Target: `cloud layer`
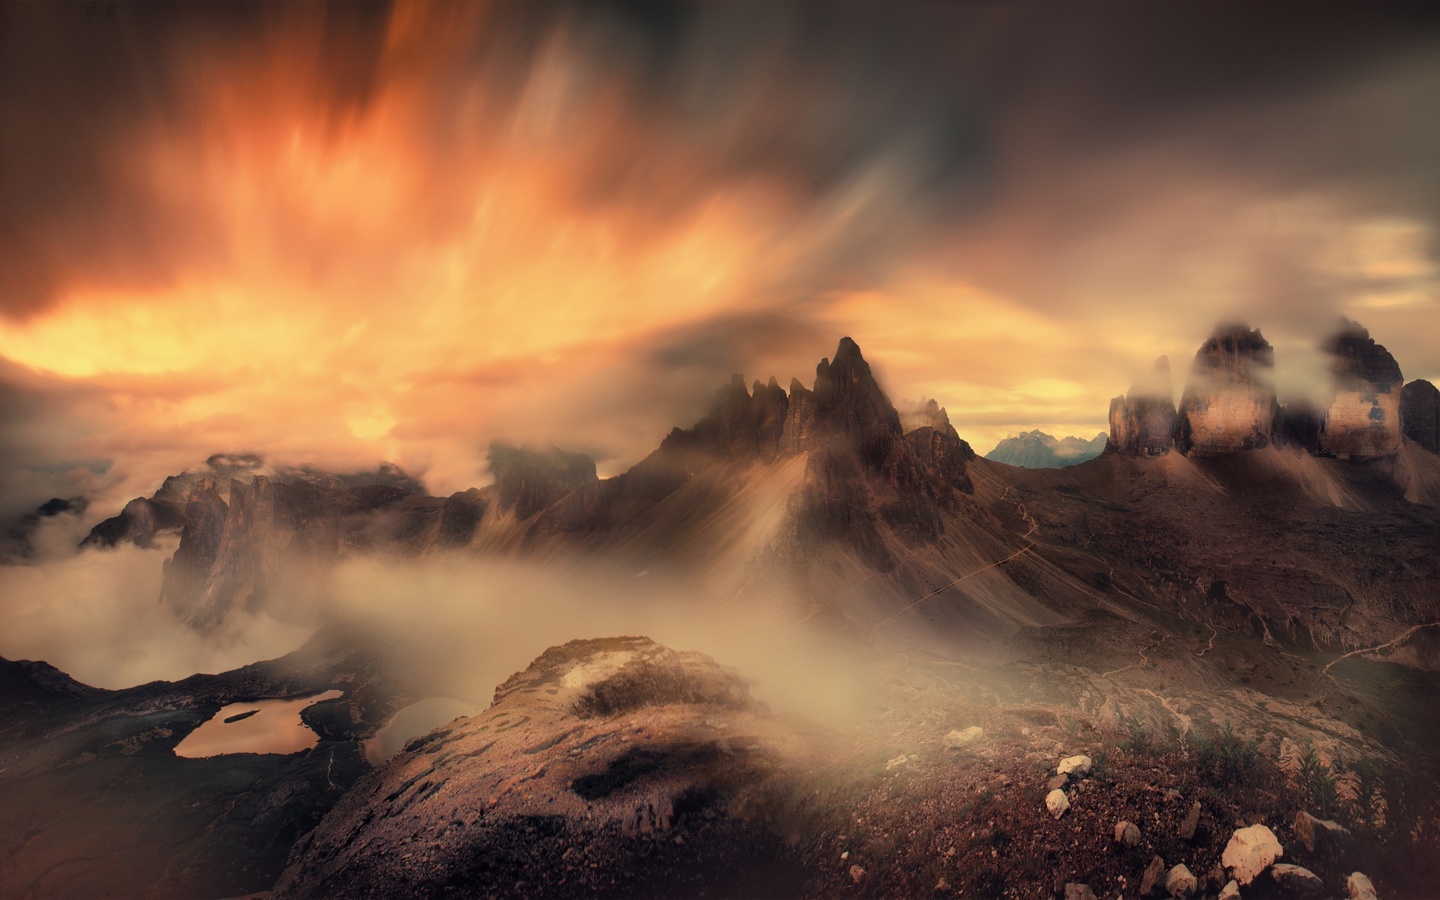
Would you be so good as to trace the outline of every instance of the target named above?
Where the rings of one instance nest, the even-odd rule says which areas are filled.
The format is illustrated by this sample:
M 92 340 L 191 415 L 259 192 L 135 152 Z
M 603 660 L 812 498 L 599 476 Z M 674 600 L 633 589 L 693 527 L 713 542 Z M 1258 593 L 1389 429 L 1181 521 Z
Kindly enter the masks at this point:
M 563 445 L 595 454 L 605 475 L 637 462 L 673 425 L 690 423 L 730 372 L 806 380 L 844 333 L 857 339 L 894 398 L 935 396 L 978 450 L 1029 427 L 1088 436 L 1103 428 L 1108 401 L 1157 355 L 1169 353 L 1179 376 L 1217 318 L 1244 317 L 1276 344 L 1282 397 L 1313 392 L 1322 374 L 1314 342 L 1342 313 L 1364 323 L 1411 377 L 1440 377 L 1437 258 L 1440 58 L 1436 13 L 1425 7 L 929 7 L 672 7 L 427 4 L 166 8 L 97 4 L 5 7 L 0 52 L 0 473 L 11 515 L 54 495 L 99 494 L 95 517 L 217 450 L 257 451 L 280 462 L 363 468 L 382 458 L 423 473 L 436 492 L 484 482 L 484 449 L 492 440 Z

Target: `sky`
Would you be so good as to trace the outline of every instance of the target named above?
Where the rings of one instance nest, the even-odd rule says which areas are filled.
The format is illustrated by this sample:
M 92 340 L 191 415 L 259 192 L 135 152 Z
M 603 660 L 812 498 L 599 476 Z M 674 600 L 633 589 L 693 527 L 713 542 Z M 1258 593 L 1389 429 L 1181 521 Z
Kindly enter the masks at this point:
M 272 462 L 354 470 L 394 461 L 443 494 L 487 482 L 485 447 L 496 440 L 586 451 L 611 475 L 642 459 L 672 427 L 693 424 L 731 373 L 809 382 L 843 335 L 855 338 L 894 401 L 934 397 L 977 451 L 1029 428 L 1088 437 L 1106 428 L 1107 402 L 1162 353 L 1179 377 L 1217 321 L 1245 320 L 1275 344 L 1281 401 L 1324 392 L 1323 362 L 1314 347 L 1343 315 L 1365 324 L 1412 378 L 1440 379 L 1440 20 L 1432 4 L 501 4 L 124 4 L 96 2 L 0 6 L 0 517 L 20 514 L 51 496 L 91 496 L 93 520 L 217 451 L 259 452 Z

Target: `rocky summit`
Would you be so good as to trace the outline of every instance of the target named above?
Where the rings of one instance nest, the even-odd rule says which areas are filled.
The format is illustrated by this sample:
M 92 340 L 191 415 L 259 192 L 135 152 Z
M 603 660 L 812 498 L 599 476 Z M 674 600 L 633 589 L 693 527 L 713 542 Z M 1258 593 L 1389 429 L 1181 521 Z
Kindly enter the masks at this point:
M 1160 357 L 1149 372 L 1132 386 L 1127 394 L 1112 399 L 1109 412 L 1110 432 L 1106 448 L 1112 452 L 1135 456 L 1155 457 L 1168 452 L 1175 444 L 1176 414 L 1168 358 Z
M 1334 393 L 1321 424 L 1319 443 L 1322 451 L 1343 459 L 1366 459 L 1393 455 L 1399 450 L 1401 439 L 1401 394 L 1403 379 L 1399 365 L 1385 348 L 1374 341 L 1363 327 L 1346 321 L 1339 332 L 1323 345 L 1333 360 Z
M 1197 352 L 1177 414 L 1175 445 L 1182 453 L 1204 456 L 1264 447 L 1270 444 L 1278 406 L 1273 382 L 1274 356 L 1272 347 L 1259 331 L 1238 324 L 1219 327 Z
M 1401 396 L 1401 411 L 1402 427 L 1405 437 L 1433 453 L 1440 453 L 1440 391 L 1430 381 L 1416 380 L 1404 385 Z

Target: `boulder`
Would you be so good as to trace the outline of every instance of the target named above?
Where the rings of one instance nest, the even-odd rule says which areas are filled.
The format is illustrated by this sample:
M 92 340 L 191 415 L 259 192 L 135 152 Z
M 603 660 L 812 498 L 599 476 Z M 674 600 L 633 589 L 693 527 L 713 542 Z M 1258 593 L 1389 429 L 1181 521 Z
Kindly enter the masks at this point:
M 1240 885 L 1248 885 L 1262 872 L 1278 859 L 1283 857 L 1283 849 L 1272 831 L 1261 823 L 1238 829 L 1233 833 L 1222 854 L 1222 863 Z
M 1142 838 L 1141 830 L 1134 824 L 1128 821 L 1123 820 L 1116 823 L 1114 830 L 1114 840 L 1128 847 L 1138 846 Z
M 1233 879 L 1228 881 L 1220 891 L 1218 896 L 1219 900 L 1239 900 L 1240 894 L 1238 883 Z
M 1097 900 L 1096 896 L 1088 884 L 1070 882 L 1065 884 L 1065 900 Z
M 978 726 L 972 726 L 962 730 L 952 730 L 943 737 L 942 742 L 946 748 L 959 749 L 978 742 L 984 738 L 984 729 Z
M 1192 805 L 1190 811 L 1182 822 L 1179 828 L 1178 833 L 1181 838 L 1188 841 L 1193 839 L 1198 825 L 1202 809 L 1202 805 L 1199 801 L 1195 801 Z
M 1092 768 L 1092 761 L 1090 757 L 1083 755 L 1075 755 L 1061 760 L 1057 767 L 1057 774 L 1067 776 L 1073 780 L 1078 780 L 1087 776 Z
M 1045 798 L 1045 803 L 1047 808 L 1055 819 L 1059 819 L 1071 805 L 1063 790 L 1056 789 L 1050 791 Z
M 1156 889 L 1162 886 L 1164 877 L 1166 873 L 1166 869 L 1163 859 L 1156 855 L 1147 866 L 1142 876 L 1139 890 L 1142 896 L 1149 896 L 1155 893 Z
M 1178 864 L 1169 870 L 1165 878 L 1165 890 L 1172 897 L 1187 897 L 1195 893 L 1198 887 L 1198 880 L 1184 864 Z
M 1350 900 L 1377 900 L 1377 895 L 1372 882 L 1365 874 L 1357 871 L 1351 874 L 1347 880 L 1347 894 Z
M 1325 892 L 1322 880 L 1308 869 L 1292 864 L 1278 863 L 1270 867 L 1269 875 L 1284 897 L 1310 898 L 1323 896 Z
M 1351 831 L 1332 820 L 1319 819 L 1306 812 L 1302 811 L 1297 814 L 1294 826 L 1296 837 L 1308 851 L 1324 858 L 1334 858 L 1341 854 L 1348 845 L 1351 838 Z

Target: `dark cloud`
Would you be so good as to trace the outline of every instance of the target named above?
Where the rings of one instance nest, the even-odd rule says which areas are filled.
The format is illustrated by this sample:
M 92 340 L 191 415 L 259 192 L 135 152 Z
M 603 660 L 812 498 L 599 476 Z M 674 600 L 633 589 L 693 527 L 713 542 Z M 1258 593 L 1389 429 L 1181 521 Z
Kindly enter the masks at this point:
M 1217 318 L 1242 315 L 1275 340 L 1281 369 L 1341 313 L 1360 318 L 1412 376 L 1440 377 L 1434 313 L 1440 246 L 1440 8 L 1432 4 L 400 4 L 86 4 L 0 6 L 0 317 L 36 318 L 74 291 L 159 293 L 197 274 L 249 272 L 268 252 L 334 307 L 289 356 L 314 355 L 343 385 L 240 365 L 50 379 L 17 369 L 0 371 L 0 486 L 21 512 L 64 490 L 77 472 L 123 456 L 152 475 L 183 452 L 262 448 L 301 456 L 350 419 L 394 420 L 399 453 L 444 436 L 471 449 L 448 456 L 452 488 L 481 473 L 480 449 L 493 439 L 576 445 L 618 465 L 636 460 L 672 425 L 691 422 L 730 373 L 807 381 L 843 331 L 901 320 L 911 331 L 853 335 L 903 393 L 936 395 L 958 421 L 997 430 L 1104 421 L 1104 398 L 1125 389 L 1127 356 L 1139 367 L 1161 352 L 1186 361 Z M 692 315 L 633 314 L 628 293 L 603 294 L 631 329 L 509 355 L 526 330 L 466 319 L 475 345 L 505 352 L 430 361 L 432 335 L 448 336 L 444 322 L 384 345 L 426 306 L 416 285 L 449 257 L 404 254 L 466 236 L 496 143 L 519 160 L 553 154 L 560 162 L 536 177 L 552 206 L 517 224 L 517 200 L 495 227 L 501 237 L 531 229 L 502 252 L 560 271 L 543 288 L 563 290 L 572 272 L 542 256 L 554 229 L 633 248 L 636 259 L 573 273 L 626 287 L 648 250 L 693 226 L 700 251 L 673 253 L 695 268 L 717 259 L 746 269 L 725 302 L 674 296 Z M 379 198 L 372 219 L 314 210 L 258 176 L 236 210 L 196 191 L 248 172 L 252 144 L 303 115 L 339 147 L 363 134 L 369 169 L 336 193 Z M 352 356 L 313 349 L 355 321 L 363 326 Z M 480 256 L 465 288 L 478 292 L 508 260 Z M 1005 413 L 981 395 L 1034 378 Z M 868 319 L 837 304 L 864 290 L 880 294 Z M 420 362 L 392 376 L 356 379 L 407 353 Z M 307 310 L 256 305 L 284 328 Z M 715 205 L 735 204 L 714 228 L 694 227 Z M 938 298 L 921 305 L 905 288 L 922 282 Z M 372 125 L 387 102 L 412 114 Z M 284 386 L 283 404 L 250 383 Z M 983 309 L 968 287 L 999 298 Z

